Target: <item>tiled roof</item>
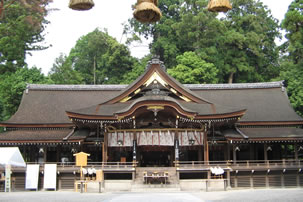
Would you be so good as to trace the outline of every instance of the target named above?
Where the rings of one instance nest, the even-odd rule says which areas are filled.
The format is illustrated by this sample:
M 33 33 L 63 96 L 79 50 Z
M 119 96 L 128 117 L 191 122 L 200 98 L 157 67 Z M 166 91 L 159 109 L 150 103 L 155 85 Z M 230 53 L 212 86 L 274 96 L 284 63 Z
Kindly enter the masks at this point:
M 226 138 L 235 139 L 244 139 L 248 140 L 261 139 L 282 138 L 289 139 L 299 139 L 297 138 L 303 139 L 303 129 L 291 127 L 279 127 L 261 128 L 257 128 L 253 127 L 255 128 L 239 128 L 238 131 L 230 129 L 223 132 L 223 133 Z
M 12 130 L 1 133 L 0 134 L 0 142 L 10 141 L 23 142 L 35 142 L 39 141 L 54 142 L 62 142 L 64 138 L 71 134 L 74 131 L 71 129 L 40 129 L 34 130 L 26 129 L 23 129 L 19 130 Z M 82 135 L 81 137 L 71 138 L 67 140 L 79 140 L 83 139 Z
M 30 84 L 24 94 L 18 110 L 15 115 L 4 123 L 13 124 L 72 124 L 65 112 L 77 109 L 90 108 L 104 102 L 108 101 L 121 93 L 122 89 L 126 89 L 126 85 L 100 85 L 94 86 L 88 85 L 50 85 Z M 288 97 L 282 86 L 282 81 L 277 82 L 240 84 L 212 84 L 204 85 L 196 84 L 184 85 L 200 97 L 214 103 L 218 106 L 225 106 L 230 108 L 247 109 L 247 111 L 240 121 L 241 122 L 268 121 L 303 121 L 301 117 L 297 115 L 290 104 Z

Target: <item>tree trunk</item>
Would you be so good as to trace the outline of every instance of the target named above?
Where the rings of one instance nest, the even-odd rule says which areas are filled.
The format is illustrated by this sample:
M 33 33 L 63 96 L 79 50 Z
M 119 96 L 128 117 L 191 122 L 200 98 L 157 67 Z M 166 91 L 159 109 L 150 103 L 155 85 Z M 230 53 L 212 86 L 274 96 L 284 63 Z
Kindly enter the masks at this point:
M 229 75 L 228 82 L 229 84 L 233 83 L 233 80 L 234 72 L 231 72 Z
M 93 67 L 94 65 L 94 71 L 93 69 L 94 73 L 93 71 L 94 77 L 94 85 L 96 85 L 96 56 L 94 56 L 94 62 Z

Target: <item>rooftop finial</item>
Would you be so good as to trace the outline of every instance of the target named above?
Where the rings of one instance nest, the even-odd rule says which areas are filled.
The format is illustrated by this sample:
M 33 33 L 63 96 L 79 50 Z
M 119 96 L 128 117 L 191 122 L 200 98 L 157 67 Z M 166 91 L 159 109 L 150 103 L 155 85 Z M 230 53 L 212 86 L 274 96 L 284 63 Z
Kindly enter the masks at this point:
M 160 61 L 160 56 L 158 55 L 153 55 L 152 59 L 147 63 L 146 69 L 150 68 L 151 65 L 155 64 L 159 64 L 161 68 L 165 71 L 166 71 L 166 66 L 165 68 L 164 62 Z

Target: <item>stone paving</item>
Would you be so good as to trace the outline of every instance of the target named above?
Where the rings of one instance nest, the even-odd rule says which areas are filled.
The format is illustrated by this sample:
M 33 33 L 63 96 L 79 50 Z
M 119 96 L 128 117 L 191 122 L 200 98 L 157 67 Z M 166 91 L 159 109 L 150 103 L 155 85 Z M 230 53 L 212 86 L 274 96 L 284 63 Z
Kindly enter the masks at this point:
M 293 202 L 298 201 L 303 201 L 303 189 L 249 189 L 245 190 L 235 190 L 216 192 L 172 192 L 168 193 L 164 192 L 130 192 L 98 193 L 79 193 L 64 191 L 37 191 L 39 192 L 32 191 L 24 192 L 0 193 L 0 202 L 60 202 L 78 202 L 82 201 L 93 202 L 186 202 L 219 201 L 241 201 L 245 202 L 250 201 L 285 202 L 289 201 Z

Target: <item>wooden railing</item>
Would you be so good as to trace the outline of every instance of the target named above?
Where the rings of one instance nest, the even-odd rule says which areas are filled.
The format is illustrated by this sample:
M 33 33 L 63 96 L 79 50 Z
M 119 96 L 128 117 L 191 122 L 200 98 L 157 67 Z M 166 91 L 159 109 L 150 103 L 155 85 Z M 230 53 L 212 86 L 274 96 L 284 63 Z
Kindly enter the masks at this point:
M 189 170 L 187 171 L 196 170 L 210 170 L 211 167 L 220 167 L 226 170 L 265 170 L 292 169 L 303 169 L 303 160 L 291 160 L 258 160 L 236 161 L 207 161 L 209 162 L 201 161 L 175 161 L 174 163 L 177 170 Z M 96 170 L 113 171 L 119 171 L 134 172 L 138 162 L 88 162 L 86 168 L 95 168 Z M 79 167 L 75 165 L 75 162 L 62 163 L 56 162 L 47 162 L 47 164 L 57 164 L 58 166 L 57 168 L 58 172 L 77 172 L 79 169 Z M 12 167 L 13 172 L 20 171 L 18 172 L 23 172 L 27 169 L 24 167 Z M 44 163 L 40 163 L 40 170 L 42 171 L 44 168 Z M 0 172 L 4 172 L 4 167 L 0 167 Z M 27 164 L 38 164 L 33 162 L 27 162 Z
M 209 162 L 201 161 L 176 161 L 174 162 L 176 167 L 180 170 L 207 170 L 211 168 L 212 167 L 220 167 L 225 169 L 236 170 L 258 170 L 279 169 L 302 169 L 303 171 L 303 160 L 296 160 L 291 159 L 287 160 L 255 160 L 239 161 L 233 162 L 235 161 L 207 161 Z
M 88 162 L 86 166 L 83 168 L 95 168 L 96 170 L 111 171 L 134 171 L 137 164 L 137 162 Z M 75 162 L 67 162 L 63 163 L 59 162 L 49 162 L 45 163 L 29 162 L 25 163 L 28 164 L 40 164 L 40 170 L 42 171 L 44 168 L 44 164 L 57 164 L 57 168 L 58 172 L 71 172 L 78 171 L 80 167 L 75 165 Z M 13 165 L 12 170 L 14 172 L 22 172 L 26 170 L 26 167 L 14 167 Z M 0 172 L 5 170 L 5 168 L 0 167 Z

